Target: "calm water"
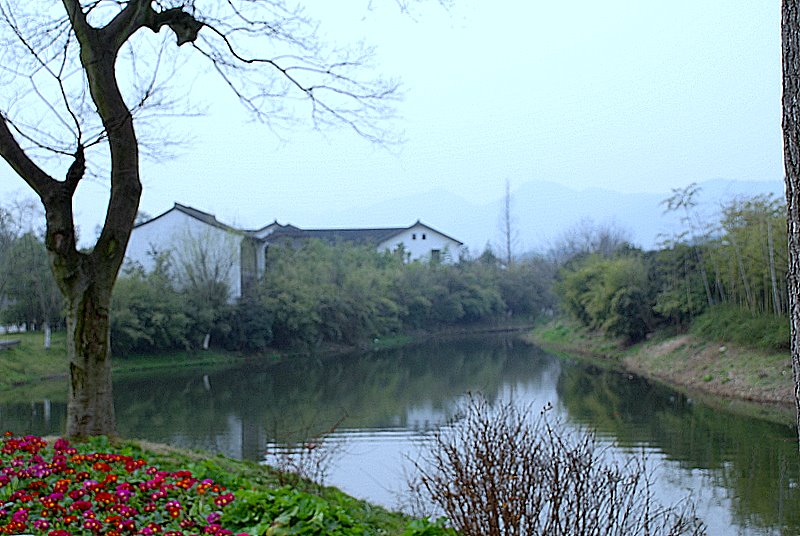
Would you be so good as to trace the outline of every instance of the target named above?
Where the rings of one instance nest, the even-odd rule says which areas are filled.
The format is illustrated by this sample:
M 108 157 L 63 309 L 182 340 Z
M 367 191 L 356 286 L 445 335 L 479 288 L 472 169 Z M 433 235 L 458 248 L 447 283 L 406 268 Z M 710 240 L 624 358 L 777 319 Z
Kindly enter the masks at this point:
M 409 462 L 427 442 L 430 433 L 452 418 L 459 399 L 468 391 L 479 391 L 490 399 L 510 397 L 535 408 L 550 404 L 570 426 L 592 427 L 619 454 L 646 455 L 656 474 L 656 492 L 661 502 L 672 503 L 689 494 L 698 504 L 698 513 L 709 524 L 710 534 L 800 534 L 800 459 L 792 427 L 732 415 L 695 402 L 674 392 L 630 376 L 564 362 L 520 342 L 504 338 L 486 337 L 437 342 L 392 351 L 272 364 L 253 362 L 239 368 L 199 370 L 121 377 L 114 382 L 119 432 L 123 435 L 223 453 L 233 457 L 264 460 L 267 452 L 293 446 L 307 437 L 322 434 L 328 451 L 334 453 L 326 483 L 390 507 L 406 504 L 403 494 Z M 20 401 L 0 405 L 0 428 L 22 433 L 53 434 L 61 432 L 65 417 L 63 386 L 59 382 L 5 395 L 5 399 Z

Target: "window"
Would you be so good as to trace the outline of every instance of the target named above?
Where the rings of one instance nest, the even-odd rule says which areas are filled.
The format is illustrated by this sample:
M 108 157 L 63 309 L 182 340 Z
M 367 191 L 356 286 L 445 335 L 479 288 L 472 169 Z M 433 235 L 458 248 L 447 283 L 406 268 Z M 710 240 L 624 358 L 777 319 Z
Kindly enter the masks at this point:
M 424 232 L 422 235 L 422 240 L 425 240 L 426 239 L 426 235 Z
M 430 259 L 431 257 L 431 262 L 437 263 L 441 261 L 441 251 L 437 249 L 432 249 L 431 252 Z
M 416 233 L 413 233 L 412 236 L 412 240 L 416 240 L 417 236 Z

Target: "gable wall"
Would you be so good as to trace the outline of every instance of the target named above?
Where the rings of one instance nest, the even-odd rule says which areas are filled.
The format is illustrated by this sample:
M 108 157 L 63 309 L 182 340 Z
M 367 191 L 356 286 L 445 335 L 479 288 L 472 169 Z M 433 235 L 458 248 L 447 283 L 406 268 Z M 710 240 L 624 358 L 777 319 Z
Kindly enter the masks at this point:
M 441 251 L 441 262 L 457 262 L 461 246 L 458 242 L 422 225 L 415 225 L 379 245 L 378 250 L 394 250 L 402 244 L 410 260 L 430 260 L 432 250 Z
M 152 252 L 161 253 L 169 252 L 176 266 L 184 262 L 189 262 L 198 255 L 191 251 L 201 247 L 207 252 L 211 262 L 224 263 L 227 270 L 227 280 L 231 293 L 231 299 L 241 297 L 241 274 L 240 253 L 241 237 L 217 227 L 206 224 L 177 210 L 172 210 L 153 220 L 133 229 L 126 253 L 126 259 L 139 264 L 147 271 L 151 271 L 155 265 Z

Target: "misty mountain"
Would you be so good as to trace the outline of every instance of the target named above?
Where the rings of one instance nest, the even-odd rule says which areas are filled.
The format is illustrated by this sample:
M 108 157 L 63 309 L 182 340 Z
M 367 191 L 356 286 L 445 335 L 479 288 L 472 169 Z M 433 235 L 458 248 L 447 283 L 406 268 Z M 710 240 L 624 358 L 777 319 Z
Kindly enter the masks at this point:
M 512 188 L 511 199 L 517 252 L 545 251 L 566 232 L 577 227 L 583 221 L 620 229 L 637 245 L 646 249 L 655 248 L 662 239 L 680 231 L 682 214 L 673 213 L 665 214 L 662 202 L 673 194 L 670 188 L 658 193 L 625 193 L 597 188 L 578 190 L 552 182 L 534 181 Z M 411 195 L 344 212 L 329 215 L 329 226 L 372 226 L 409 225 L 418 219 L 464 242 L 472 253 L 480 253 L 488 243 L 498 247 L 503 241 L 501 226 L 504 201 L 503 197 L 490 200 L 483 204 L 474 204 L 453 193 L 440 190 L 433 190 L 424 194 Z M 696 210 L 708 224 L 715 224 L 720 206 L 736 198 L 767 194 L 782 198 L 785 192 L 782 181 L 732 181 L 716 179 L 699 183 Z

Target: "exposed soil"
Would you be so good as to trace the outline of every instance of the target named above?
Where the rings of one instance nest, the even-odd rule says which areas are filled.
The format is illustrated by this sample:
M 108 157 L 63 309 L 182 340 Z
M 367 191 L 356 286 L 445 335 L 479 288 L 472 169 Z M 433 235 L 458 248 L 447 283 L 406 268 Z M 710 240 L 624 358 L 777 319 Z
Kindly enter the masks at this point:
M 619 347 L 609 352 L 609 341 L 599 334 L 592 334 L 571 326 L 569 335 L 558 337 L 556 341 L 547 335 L 548 328 L 535 331 L 531 339 L 545 348 L 593 358 L 614 364 L 638 375 L 658 381 L 706 400 L 730 406 L 740 401 L 756 403 L 764 406 L 748 412 L 764 416 L 769 415 L 782 421 L 791 420 L 794 402 L 791 362 L 788 354 L 771 354 L 751 349 L 709 342 L 690 335 L 681 335 L 649 341 L 627 349 Z
M 790 357 L 767 354 L 751 350 L 701 341 L 688 335 L 683 335 L 653 344 L 645 344 L 623 357 L 623 362 L 627 368 L 637 373 L 708 394 L 757 402 L 791 406 L 794 402 Z

